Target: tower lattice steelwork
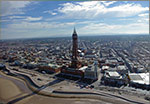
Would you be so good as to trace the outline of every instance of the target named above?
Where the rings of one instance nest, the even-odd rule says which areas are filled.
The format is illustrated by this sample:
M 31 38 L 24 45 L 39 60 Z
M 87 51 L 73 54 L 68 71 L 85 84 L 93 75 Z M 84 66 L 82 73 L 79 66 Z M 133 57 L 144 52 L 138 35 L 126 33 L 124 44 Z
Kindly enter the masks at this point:
M 72 54 L 72 65 L 70 65 L 74 68 L 77 68 L 78 66 L 78 51 L 77 53 L 78 49 L 78 36 L 76 32 L 76 29 L 74 27 L 74 31 L 72 37 L 73 41 Z

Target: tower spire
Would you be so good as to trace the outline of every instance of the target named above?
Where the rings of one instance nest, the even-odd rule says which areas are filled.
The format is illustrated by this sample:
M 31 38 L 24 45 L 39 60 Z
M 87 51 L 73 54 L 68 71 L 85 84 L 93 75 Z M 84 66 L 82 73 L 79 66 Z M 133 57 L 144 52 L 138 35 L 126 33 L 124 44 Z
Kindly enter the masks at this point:
M 78 65 L 78 57 L 77 59 L 78 55 L 78 51 L 77 53 L 78 47 L 78 38 L 75 27 L 74 26 L 74 30 L 72 36 L 73 41 L 72 52 L 72 66 L 73 68 L 77 68 L 78 67 L 77 63 Z
M 74 26 L 74 30 L 73 34 L 77 34 L 76 31 L 75 27 Z

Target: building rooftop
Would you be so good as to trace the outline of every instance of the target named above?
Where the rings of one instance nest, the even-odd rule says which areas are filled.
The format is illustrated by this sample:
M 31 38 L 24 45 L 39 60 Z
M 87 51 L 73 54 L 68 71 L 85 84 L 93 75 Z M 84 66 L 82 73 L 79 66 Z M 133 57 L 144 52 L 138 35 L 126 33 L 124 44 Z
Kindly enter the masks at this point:
M 106 73 L 106 77 L 111 78 L 118 79 L 122 78 L 118 72 L 114 71 L 107 71 Z
M 130 72 L 129 77 L 131 81 L 132 82 L 142 84 L 150 85 L 150 80 L 149 73 L 131 73 Z
M 125 65 L 120 65 L 116 68 L 119 70 L 126 70 L 127 69 Z
M 48 64 L 49 66 L 55 69 L 55 68 L 59 68 L 61 66 L 54 64 Z
M 84 67 L 82 67 L 78 69 L 83 71 L 87 69 L 85 68 L 88 68 L 88 66 L 82 66 Z
M 109 69 L 109 66 L 102 66 L 102 70 L 107 69 Z

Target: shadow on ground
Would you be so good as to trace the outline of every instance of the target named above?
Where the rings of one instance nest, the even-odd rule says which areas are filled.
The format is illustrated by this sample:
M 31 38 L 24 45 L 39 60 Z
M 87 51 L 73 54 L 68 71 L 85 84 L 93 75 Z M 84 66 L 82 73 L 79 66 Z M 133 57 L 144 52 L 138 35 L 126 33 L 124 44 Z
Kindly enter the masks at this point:
M 59 79 L 57 79 L 47 84 L 40 87 L 36 90 L 29 94 L 15 99 L 8 102 L 7 104 L 13 104 L 28 97 L 32 96 L 36 94 L 40 91 L 44 89 L 49 86 L 59 83 L 64 80 L 60 79 L 62 80 Z

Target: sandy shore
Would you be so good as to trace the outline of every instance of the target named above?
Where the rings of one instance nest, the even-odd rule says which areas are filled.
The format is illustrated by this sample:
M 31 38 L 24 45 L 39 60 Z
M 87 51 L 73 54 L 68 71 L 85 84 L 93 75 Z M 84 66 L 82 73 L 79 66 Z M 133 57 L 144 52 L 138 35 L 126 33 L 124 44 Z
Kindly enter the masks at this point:
M 5 78 L 6 77 L 13 79 L 17 80 L 17 78 L 14 78 L 10 76 L 5 75 L 4 74 L 0 72 L 0 75 L 4 75 L 5 77 L 3 79 L 1 76 L 0 79 L 0 102 L 4 102 L 7 103 L 13 101 L 14 101 L 13 104 L 97 104 L 101 103 L 102 104 L 106 104 L 106 102 L 99 100 L 93 99 L 95 100 L 89 99 L 84 99 L 76 98 L 72 99 L 68 98 L 57 98 L 44 96 L 31 93 L 27 93 L 21 88 L 19 87 L 21 86 L 17 86 L 16 82 L 13 81 L 6 78 Z M 20 98 L 22 99 L 17 101 L 16 99 L 20 99 Z M 23 80 L 22 83 L 24 84 Z M 19 78 L 18 81 L 20 81 Z M 26 86 L 25 88 L 27 88 Z
M 128 103 L 121 100 L 117 100 L 117 98 L 114 98 L 111 96 L 113 98 L 112 100 L 109 96 L 109 101 L 108 98 L 106 98 L 104 100 L 104 96 L 94 96 L 97 98 L 90 97 L 90 100 L 89 98 L 89 94 L 88 96 L 83 98 L 81 97 L 67 98 L 71 96 L 69 94 L 68 97 L 65 93 L 66 98 L 62 97 L 60 98 L 50 97 L 46 96 L 38 95 L 30 91 L 31 92 L 24 92 L 30 89 L 26 86 L 25 81 L 22 80 L 15 77 L 9 76 L 4 74 L 0 72 L 0 93 L 1 93 L 0 100 L 5 101 L 7 104 L 9 101 L 9 104 L 42 104 L 75 104 L 105 104 L 109 102 L 109 104 L 116 103 L 115 100 L 119 104 L 121 103 L 124 104 Z M 68 91 L 69 88 L 67 86 L 66 90 Z M 62 96 L 62 94 L 60 95 L 59 93 L 59 96 Z M 21 82 L 19 85 L 18 82 Z M 3 77 L 1 77 L 2 74 Z M 58 86 L 60 84 L 59 82 Z M 52 86 L 55 87 L 57 86 Z M 64 82 L 63 84 L 65 84 Z
M 93 99 L 95 100 L 91 99 L 74 99 L 64 98 L 66 99 L 62 98 L 57 98 L 42 96 L 38 95 L 34 95 L 34 96 L 29 97 L 26 99 L 20 101 L 15 104 L 32 104 L 30 103 L 35 104 L 106 104 L 106 102 L 99 100 L 97 100 Z
M 35 94 L 36 95 L 32 95 L 21 100 L 15 102 L 15 104 L 32 104 L 30 103 L 35 104 L 82 104 L 80 103 L 85 104 L 97 104 L 102 103 L 100 104 L 105 104 L 107 103 L 99 100 L 81 99 L 72 99 L 56 98 L 43 96 Z M 3 101 L 7 103 L 10 101 L 15 100 L 13 99 L 21 98 L 24 94 L 24 96 L 27 95 L 22 92 L 24 91 L 21 91 L 19 87 L 15 85 L 12 81 L 2 78 L 0 78 L 0 97 L 1 101 Z
M 6 100 L 18 95 L 22 93 L 20 89 L 12 82 L 11 81 L 6 79 L 0 78 L 0 97 L 1 99 Z

